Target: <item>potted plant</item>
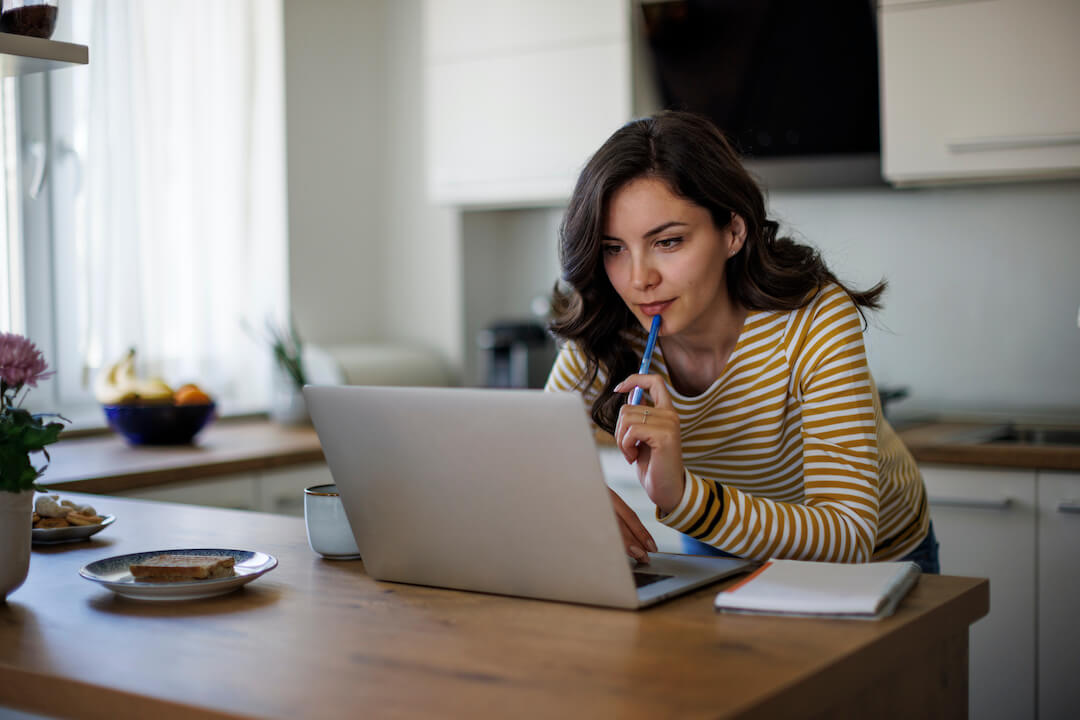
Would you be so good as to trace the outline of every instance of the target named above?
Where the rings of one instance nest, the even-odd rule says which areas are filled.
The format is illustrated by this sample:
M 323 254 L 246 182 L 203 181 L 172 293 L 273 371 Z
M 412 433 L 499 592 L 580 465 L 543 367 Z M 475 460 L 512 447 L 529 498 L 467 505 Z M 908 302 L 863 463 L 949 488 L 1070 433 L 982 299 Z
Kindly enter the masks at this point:
M 302 392 L 303 386 L 308 382 L 303 361 L 303 344 L 294 326 L 291 322 L 287 330 L 268 322 L 269 343 L 275 360 L 275 378 L 270 415 L 271 419 L 281 424 L 292 425 L 307 424 L 310 420 Z
M 65 419 L 55 414 L 33 414 L 20 407 L 31 387 L 36 387 L 38 382 L 51 376 L 42 354 L 33 343 L 23 336 L 11 333 L 0 333 L 0 598 L 4 599 L 24 582 L 29 568 L 33 503 L 35 483 L 47 466 L 49 457 L 45 447 L 57 440 L 63 426 L 60 422 L 46 422 L 51 418 Z M 40 467 L 35 466 L 30 457 L 38 453 L 44 456 L 46 463 Z

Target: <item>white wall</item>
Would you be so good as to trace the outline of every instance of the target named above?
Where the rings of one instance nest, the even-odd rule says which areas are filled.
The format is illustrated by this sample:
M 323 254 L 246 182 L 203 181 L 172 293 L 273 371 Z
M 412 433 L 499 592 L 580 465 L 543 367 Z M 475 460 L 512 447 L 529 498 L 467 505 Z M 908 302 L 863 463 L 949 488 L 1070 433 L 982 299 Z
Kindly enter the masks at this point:
M 386 17 L 382 2 L 314 1 L 284 1 L 289 265 L 291 304 L 298 329 L 305 339 L 318 343 L 336 343 L 379 337 L 382 329 L 381 305 L 384 297 L 384 206 L 386 201 L 384 152 L 388 118 L 385 110 L 388 78 L 383 60 Z
M 868 287 L 884 276 L 889 282 L 884 311 L 872 314 L 867 339 L 872 369 L 880 385 L 908 385 L 912 395 L 896 408 L 899 415 L 939 412 L 962 414 L 1018 413 L 1080 420 L 1080 329 L 1077 324 L 1080 301 L 1080 181 L 904 190 L 887 189 L 774 192 L 769 197 L 770 214 L 797 240 L 816 246 L 840 278 L 858 287 Z M 550 287 L 558 273 L 554 248 L 561 209 L 466 213 L 463 227 L 467 283 L 466 310 L 468 337 L 492 318 L 527 314 L 529 300 Z M 467 379 L 476 372 L 477 361 L 471 349 L 467 354 Z
M 1080 181 L 907 190 L 882 189 L 836 192 L 775 192 L 770 199 L 771 212 L 788 228 L 795 228 L 802 239 L 819 247 L 839 277 L 867 287 L 883 275 L 891 282 L 884 311 L 877 315 L 869 336 L 871 367 L 880 384 L 909 385 L 913 395 L 898 408 L 957 411 L 1042 410 L 1080 417 L 1080 328 L 1076 327 L 1080 299 Z
M 422 56 L 419 0 L 288 0 L 284 1 L 287 124 L 291 303 L 298 326 L 305 339 L 322 344 L 389 341 L 434 348 L 445 357 L 455 372 L 460 372 L 463 352 L 461 271 L 457 212 L 428 206 L 424 198 L 422 110 Z
M 385 339 L 429 347 L 441 352 L 456 375 L 461 373 L 464 350 L 463 274 L 459 212 L 427 204 L 424 162 L 423 93 L 421 9 L 419 0 L 387 1 L 386 45 L 383 61 L 387 79 L 386 105 L 388 132 L 385 138 L 384 179 L 387 192 L 383 267 L 385 299 L 381 330 Z

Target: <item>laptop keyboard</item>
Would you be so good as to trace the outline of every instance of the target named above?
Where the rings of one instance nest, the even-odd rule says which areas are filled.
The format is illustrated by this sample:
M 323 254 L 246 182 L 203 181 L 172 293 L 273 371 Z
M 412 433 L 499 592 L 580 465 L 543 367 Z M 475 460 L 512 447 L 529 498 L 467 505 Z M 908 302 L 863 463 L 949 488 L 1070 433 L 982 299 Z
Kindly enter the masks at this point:
M 658 582 L 671 578 L 673 575 L 668 575 L 635 571 L 633 573 L 636 587 L 639 588 Z

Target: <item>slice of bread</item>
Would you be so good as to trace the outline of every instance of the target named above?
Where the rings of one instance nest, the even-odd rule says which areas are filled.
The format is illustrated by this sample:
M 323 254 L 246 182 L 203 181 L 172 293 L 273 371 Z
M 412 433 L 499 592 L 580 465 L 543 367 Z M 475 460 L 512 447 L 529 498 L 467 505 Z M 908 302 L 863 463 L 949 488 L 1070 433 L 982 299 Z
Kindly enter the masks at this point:
M 140 580 L 167 581 L 183 581 L 227 577 L 235 574 L 233 567 L 235 562 L 233 557 L 216 555 L 212 556 L 173 554 L 164 554 L 149 558 L 139 563 L 129 565 L 129 569 L 133 577 Z

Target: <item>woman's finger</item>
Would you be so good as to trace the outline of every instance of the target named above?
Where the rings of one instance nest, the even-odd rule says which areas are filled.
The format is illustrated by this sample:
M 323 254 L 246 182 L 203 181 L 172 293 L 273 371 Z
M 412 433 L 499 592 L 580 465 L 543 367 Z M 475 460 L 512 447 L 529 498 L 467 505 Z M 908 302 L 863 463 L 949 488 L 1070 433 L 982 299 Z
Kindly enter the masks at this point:
M 623 519 L 619 517 L 619 527 L 627 554 L 634 559 L 643 564 L 649 564 L 649 559 L 648 554 L 642 549 Z
M 638 406 L 632 406 L 624 405 L 620 410 L 614 435 L 616 443 L 628 464 L 633 464 L 639 455 L 635 447 L 628 452 L 624 447 L 623 440 L 631 425 L 636 414 Z
M 622 499 L 619 495 L 609 488 L 616 513 L 637 544 L 639 548 L 644 548 L 651 552 L 657 552 L 657 546 L 653 538 L 637 515 Z
M 651 398 L 655 407 L 662 408 L 674 408 L 671 397 L 659 375 L 651 374 L 633 374 L 613 388 L 614 392 L 623 393 L 629 393 L 636 387 L 641 387 Z

